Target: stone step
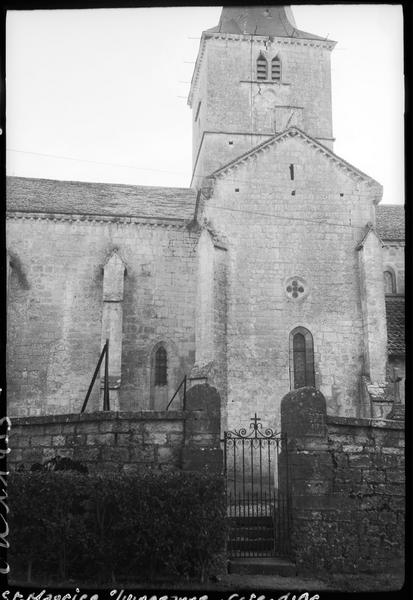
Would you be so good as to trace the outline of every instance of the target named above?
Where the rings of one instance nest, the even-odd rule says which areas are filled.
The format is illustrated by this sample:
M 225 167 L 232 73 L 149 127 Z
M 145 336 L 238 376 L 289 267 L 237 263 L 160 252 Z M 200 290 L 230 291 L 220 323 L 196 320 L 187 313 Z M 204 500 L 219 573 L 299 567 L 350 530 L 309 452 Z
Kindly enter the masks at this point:
M 272 517 L 257 516 L 251 517 L 228 517 L 228 520 L 230 527 L 273 527 L 273 521 Z
M 242 528 L 238 527 L 229 531 L 229 539 L 263 539 L 274 538 L 274 532 L 273 528 L 263 528 L 259 527 L 253 528 Z
M 228 573 L 233 574 L 266 575 L 277 575 L 285 577 L 296 576 L 297 572 L 295 563 L 287 559 L 275 557 L 252 557 L 250 558 L 234 558 L 229 561 Z
M 261 551 L 268 552 L 272 551 L 274 547 L 274 539 L 232 539 L 227 542 L 227 548 L 229 552 L 246 552 L 257 553 Z

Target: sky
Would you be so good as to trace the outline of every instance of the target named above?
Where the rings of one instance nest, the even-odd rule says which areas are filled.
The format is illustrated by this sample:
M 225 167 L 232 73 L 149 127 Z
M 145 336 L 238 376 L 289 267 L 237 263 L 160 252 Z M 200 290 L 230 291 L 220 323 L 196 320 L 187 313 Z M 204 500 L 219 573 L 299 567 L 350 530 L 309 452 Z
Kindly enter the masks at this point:
M 192 117 L 187 98 L 202 31 L 218 24 L 221 7 L 171 7 L 157 8 L 8 11 L 6 25 L 6 103 L 7 175 L 68 180 L 185 187 L 190 185 L 192 156 Z M 404 156 L 403 19 L 401 5 L 347 5 L 294 5 L 292 9 L 298 28 L 339 42 L 332 53 L 333 129 L 337 154 L 381 183 L 384 188 L 382 203 L 399 204 L 404 202 Z

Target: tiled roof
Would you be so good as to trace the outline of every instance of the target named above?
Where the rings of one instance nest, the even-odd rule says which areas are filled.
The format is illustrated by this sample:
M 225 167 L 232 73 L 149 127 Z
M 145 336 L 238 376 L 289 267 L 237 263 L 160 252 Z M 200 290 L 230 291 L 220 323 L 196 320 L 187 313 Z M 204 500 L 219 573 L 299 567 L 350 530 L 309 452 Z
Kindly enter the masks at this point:
M 295 27 L 295 23 L 290 21 L 293 17 L 291 13 L 289 19 L 285 6 L 278 6 L 270 5 L 268 6 L 241 6 L 223 7 L 219 23 L 216 27 L 208 29 L 206 33 L 251 34 L 265 36 L 269 35 L 279 37 L 290 37 L 303 39 L 324 40 L 327 38 L 299 30 Z
M 388 295 L 385 300 L 386 304 L 387 332 L 388 336 L 388 355 L 403 355 L 405 352 L 405 301 L 404 296 Z
M 7 210 L 12 211 L 59 213 L 158 218 L 193 219 L 196 195 L 195 191 L 189 188 L 176 188 L 126 185 L 105 183 L 95 183 L 14 177 L 7 177 Z
M 403 205 L 377 205 L 376 212 L 377 230 L 379 235 L 382 240 L 404 240 L 405 236 L 405 214 Z

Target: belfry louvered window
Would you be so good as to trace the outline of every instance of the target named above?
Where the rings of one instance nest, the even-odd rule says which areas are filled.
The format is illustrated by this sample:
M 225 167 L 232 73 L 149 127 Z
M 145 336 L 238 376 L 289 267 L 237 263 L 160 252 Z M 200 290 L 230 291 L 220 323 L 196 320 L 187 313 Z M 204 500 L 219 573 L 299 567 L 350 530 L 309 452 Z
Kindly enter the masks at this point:
M 281 61 L 279 57 L 277 56 L 272 59 L 271 66 L 271 79 L 276 81 L 280 81 L 281 79 Z
M 160 346 L 157 350 L 155 356 L 155 380 L 154 382 L 156 386 L 162 386 L 167 384 L 167 353 L 164 347 Z
M 268 76 L 268 66 L 266 58 L 261 54 L 260 54 L 257 60 L 257 80 L 266 80 Z

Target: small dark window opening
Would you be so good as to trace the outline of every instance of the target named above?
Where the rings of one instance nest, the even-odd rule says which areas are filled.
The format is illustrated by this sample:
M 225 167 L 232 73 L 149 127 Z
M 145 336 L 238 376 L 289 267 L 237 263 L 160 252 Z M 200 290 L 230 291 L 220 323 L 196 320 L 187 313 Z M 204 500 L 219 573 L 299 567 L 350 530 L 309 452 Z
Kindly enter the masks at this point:
M 384 277 L 384 288 L 385 294 L 393 294 L 396 292 L 394 275 L 391 270 L 386 270 L 383 275 Z
M 340 197 L 343 197 L 345 195 L 342 193 L 340 193 Z
M 239 192 L 239 188 L 235 188 L 235 192 Z
M 313 340 L 310 332 L 304 328 L 300 327 L 291 333 L 290 341 L 292 354 L 292 363 L 291 367 L 292 381 L 292 387 L 295 389 L 307 386 L 315 387 L 314 361 Z
M 292 196 L 295 196 L 295 192 L 296 193 L 294 189 L 291 193 Z
M 294 164 L 290 164 L 289 168 L 290 170 L 290 179 L 293 180 L 294 180 Z
M 229 141 L 228 143 L 229 145 L 233 145 L 233 141 Z
M 271 79 L 276 81 L 280 81 L 281 79 L 281 60 L 277 57 L 276 57 L 272 59 L 271 66 Z
M 305 339 L 303 335 L 299 333 L 296 333 L 293 339 L 294 369 L 294 389 L 302 387 L 306 386 L 306 360 Z
M 201 101 L 199 101 L 196 112 L 195 117 L 195 121 L 197 121 L 199 114 L 201 105 Z
M 160 346 L 157 350 L 155 356 L 155 379 L 154 384 L 157 386 L 162 386 L 167 385 L 167 353 L 164 347 Z
M 256 67 L 257 65 L 257 80 L 266 80 L 268 76 L 268 64 L 266 58 L 261 54 L 260 54 L 257 60 Z

